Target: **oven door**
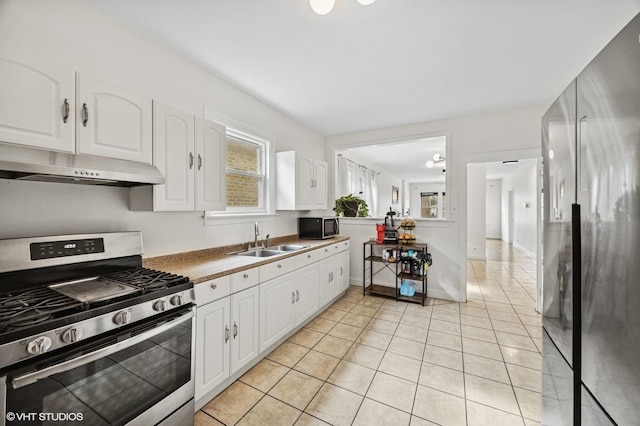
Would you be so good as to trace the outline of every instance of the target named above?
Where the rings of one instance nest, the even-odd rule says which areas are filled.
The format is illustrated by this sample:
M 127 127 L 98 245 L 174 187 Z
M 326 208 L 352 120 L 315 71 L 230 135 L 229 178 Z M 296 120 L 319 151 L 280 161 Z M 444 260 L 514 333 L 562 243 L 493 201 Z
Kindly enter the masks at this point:
M 193 424 L 194 390 L 192 352 L 194 345 L 194 313 L 191 307 L 131 325 L 73 348 L 61 355 L 55 354 L 30 360 L 28 365 L 22 364 L 7 373 L 0 383 L 2 424 L 89 424 L 93 425 L 156 424 Z

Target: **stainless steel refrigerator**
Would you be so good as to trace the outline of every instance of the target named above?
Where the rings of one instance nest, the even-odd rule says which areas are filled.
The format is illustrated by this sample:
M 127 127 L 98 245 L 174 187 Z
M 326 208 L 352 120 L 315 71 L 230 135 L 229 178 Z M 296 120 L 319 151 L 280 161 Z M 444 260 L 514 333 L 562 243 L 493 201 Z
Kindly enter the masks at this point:
M 543 178 L 544 182 L 543 330 L 542 423 L 548 425 L 640 425 L 640 15 L 638 15 L 602 50 L 550 107 L 542 121 Z

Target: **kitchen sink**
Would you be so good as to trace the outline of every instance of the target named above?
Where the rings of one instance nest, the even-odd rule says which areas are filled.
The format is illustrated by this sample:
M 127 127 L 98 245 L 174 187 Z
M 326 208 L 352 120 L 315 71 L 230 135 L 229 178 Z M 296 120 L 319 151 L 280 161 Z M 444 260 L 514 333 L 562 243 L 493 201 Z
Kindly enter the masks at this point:
M 235 253 L 239 256 L 258 257 L 269 257 L 283 254 L 286 252 L 282 250 L 268 249 L 259 249 L 257 250 L 253 250 L 239 253 Z
M 288 244 L 290 245 L 283 245 L 271 246 L 267 247 L 267 250 L 275 250 L 287 252 L 299 250 L 310 247 L 307 245 L 294 245 Z

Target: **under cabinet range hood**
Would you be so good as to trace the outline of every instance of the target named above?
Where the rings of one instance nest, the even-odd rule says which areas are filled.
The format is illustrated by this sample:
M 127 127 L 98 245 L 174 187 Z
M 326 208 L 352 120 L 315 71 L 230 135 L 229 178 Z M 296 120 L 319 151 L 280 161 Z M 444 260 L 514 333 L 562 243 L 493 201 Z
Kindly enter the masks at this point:
M 134 186 L 162 184 L 166 181 L 156 166 L 137 162 L 94 156 L 64 153 L 11 145 L 0 144 L 0 178 L 36 181 L 98 185 L 130 187 Z

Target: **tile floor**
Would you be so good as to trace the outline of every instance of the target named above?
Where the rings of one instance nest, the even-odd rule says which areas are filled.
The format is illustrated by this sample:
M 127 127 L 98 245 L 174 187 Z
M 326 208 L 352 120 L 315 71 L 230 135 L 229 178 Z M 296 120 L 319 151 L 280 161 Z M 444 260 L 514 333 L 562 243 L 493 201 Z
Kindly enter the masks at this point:
M 535 311 L 535 260 L 496 240 L 487 240 L 488 261 L 468 261 L 468 303 L 457 303 L 429 298 L 426 307 L 375 297 L 363 297 L 361 287 L 352 286 L 343 297 L 279 347 L 194 415 L 196 425 L 394 425 L 538 425 L 540 420 L 541 362 L 541 319 Z

